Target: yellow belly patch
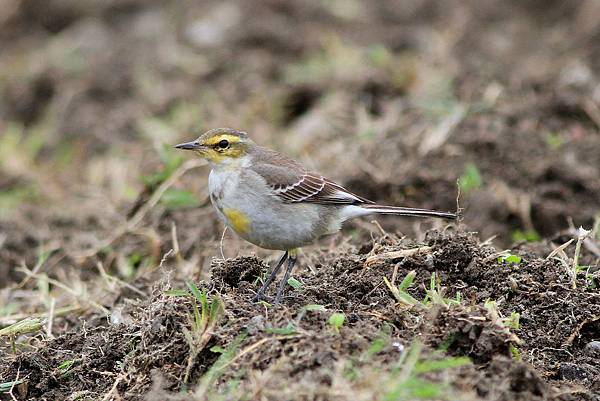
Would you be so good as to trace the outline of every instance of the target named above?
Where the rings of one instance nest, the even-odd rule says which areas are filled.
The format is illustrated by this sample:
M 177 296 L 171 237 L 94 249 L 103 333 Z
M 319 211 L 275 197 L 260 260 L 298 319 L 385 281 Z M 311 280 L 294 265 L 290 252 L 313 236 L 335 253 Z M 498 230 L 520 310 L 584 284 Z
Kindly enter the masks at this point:
M 230 208 L 224 208 L 223 213 L 227 219 L 230 226 L 237 232 L 242 234 L 247 233 L 250 227 L 250 219 L 244 213 L 239 210 Z

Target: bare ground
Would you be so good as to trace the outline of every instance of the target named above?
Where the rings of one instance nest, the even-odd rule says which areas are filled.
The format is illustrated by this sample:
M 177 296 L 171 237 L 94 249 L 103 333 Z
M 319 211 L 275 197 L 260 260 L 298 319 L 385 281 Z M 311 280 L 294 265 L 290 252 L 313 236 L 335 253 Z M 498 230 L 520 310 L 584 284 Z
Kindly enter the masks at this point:
M 600 319 L 598 215 L 600 211 L 600 152 L 599 9 L 593 0 L 566 2 L 470 2 L 396 1 L 364 3 L 252 1 L 241 2 L 51 1 L 43 3 L 13 0 L 0 10 L 0 294 L 0 328 L 34 315 L 45 319 L 38 331 L 17 336 L 15 354 L 8 340 L 0 339 L 0 398 L 25 400 L 320 399 L 598 400 L 600 389 Z M 371 200 L 454 211 L 459 184 L 464 218 L 459 225 L 391 218 L 353 222 L 340 234 L 305 249 L 294 275 L 300 287 L 289 288 L 282 308 L 251 302 L 264 271 L 279 256 L 251 247 L 228 232 L 221 245 L 222 228 L 206 199 L 206 167 L 173 152 L 168 147 L 216 125 L 246 129 L 256 141 L 285 151 Z M 206 331 L 194 325 L 193 310 L 201 301 L 189 294 L 186 282 L 195 282 L 219 308 Z M 398 300 L 382 278 L 398 286 L 411 270 L 417 274 L 408 290 L 412 305 Z M 578 226 L 597 229 L 581 245 L 575 289 L 572 275 Z M 337 312 L 346 317 L 338 331 L 328 320 Z M 550 254 L 571 239 L 563 253 Z

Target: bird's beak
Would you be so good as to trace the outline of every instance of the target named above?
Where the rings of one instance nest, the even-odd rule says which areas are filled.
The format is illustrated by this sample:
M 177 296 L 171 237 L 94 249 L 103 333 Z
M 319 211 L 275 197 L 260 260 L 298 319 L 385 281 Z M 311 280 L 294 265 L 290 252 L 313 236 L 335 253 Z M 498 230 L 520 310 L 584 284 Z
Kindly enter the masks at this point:
M 201 145 L 196 141 L 192 141 L 190 142 L 182 143 L 174 146 L 178 149 L 189 150 L 197 150 L 201 148 Z

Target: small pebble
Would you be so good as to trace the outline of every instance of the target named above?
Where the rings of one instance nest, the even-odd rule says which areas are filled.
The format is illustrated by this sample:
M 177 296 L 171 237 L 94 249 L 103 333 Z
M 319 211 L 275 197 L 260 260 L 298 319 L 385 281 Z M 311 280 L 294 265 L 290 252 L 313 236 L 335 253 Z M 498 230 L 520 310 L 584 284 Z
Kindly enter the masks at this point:
M 425 264 L 429 269 L 433 270 L 435 267 L 435 260 L 432 254 L 428 254 L 425 259 Z
M 249 334 L 252 335 L 262 331 L 265 329 L 265 324 L 264 317 L 261 315 L 257 315 L 250 319 L 250 320 L 247 325 L 247 329 Z
M 562 379 L 567 380 L 574 380 L 579 381 L 588 380 L 590 377 L 590 373 L 583 367 L 577 364 L 573 363 L 569 363 L 565 362 L 560 364 L 560 375 Z
M 584 350 L 587 355 L 594 358 L 600 358 L 600 341 L 592 341 L 587 344 L 586 345 Z
M 398 341 L 394 341 L 392 344 L 392 345 L 396 351 L 401 352 L 403 352 L 405 348 L 403 344 L 402 343 Z

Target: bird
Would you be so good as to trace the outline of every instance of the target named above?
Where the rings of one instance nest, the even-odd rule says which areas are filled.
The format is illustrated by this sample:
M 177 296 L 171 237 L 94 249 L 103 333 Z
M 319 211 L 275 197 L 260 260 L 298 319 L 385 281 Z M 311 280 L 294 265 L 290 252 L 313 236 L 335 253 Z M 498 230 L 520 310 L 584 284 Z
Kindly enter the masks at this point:
M 351 192 L 340 185 L 318 173 L 311 171 L 298 162 L 280 153 L 257 144 L 245 132 L 230 128 L 215 128 L 204 133 L 195 140 L 175 145 L 176 149 L 192 151 L 207 161 L 211 169 L 208 180 L 209 197 L 220 219 L 243 239 L 261 248 L 284 251 L 283 255 L 273 267 L 254 297 L 255 301 L 267 299 L 265 293 L 278 274 L 284 264 L 286 264 L 284 276 L 278 286 L 274 306 L 281 302 L 284 291 L 298 257 L 298 249 L 314 242 L 322 236 L 338 232 L 344 222 L 357 217 L 378 214 L 402 216 L 456 219 L 457 213 L 405 207 L 380 205 Z

